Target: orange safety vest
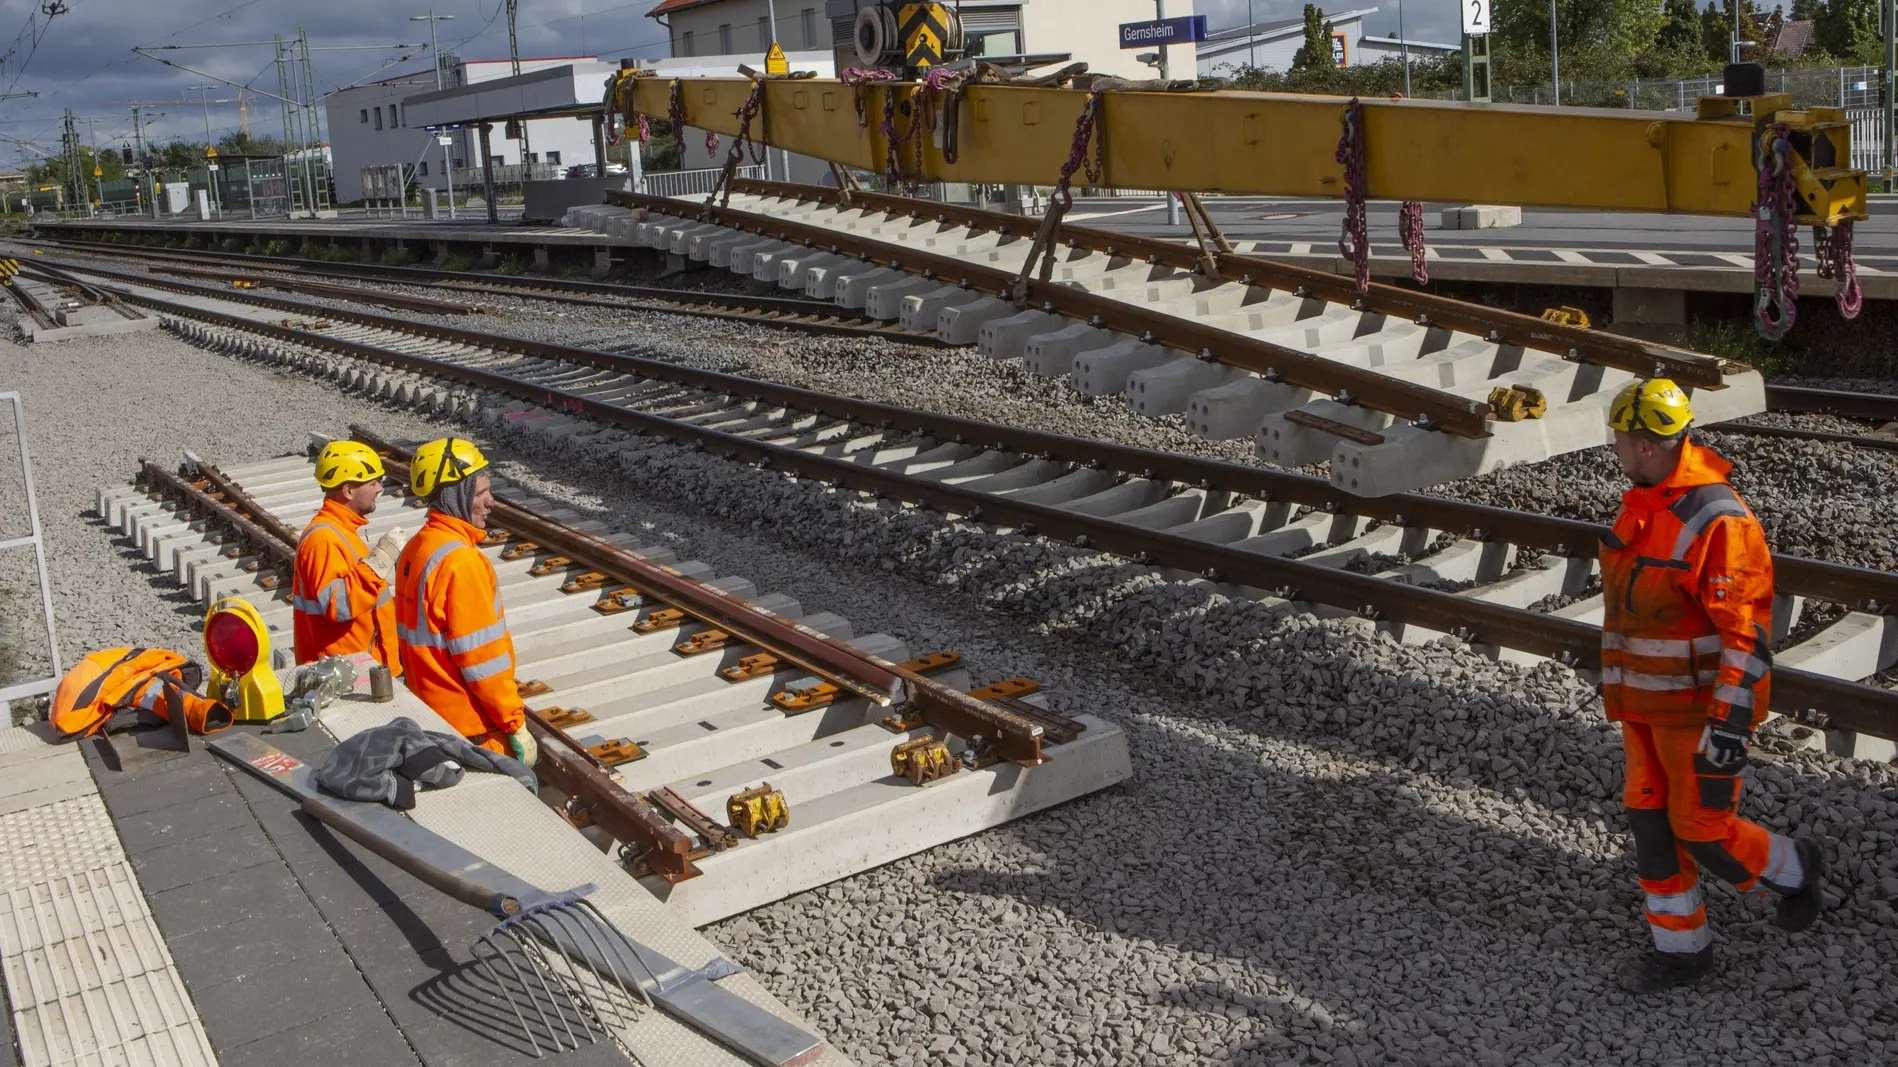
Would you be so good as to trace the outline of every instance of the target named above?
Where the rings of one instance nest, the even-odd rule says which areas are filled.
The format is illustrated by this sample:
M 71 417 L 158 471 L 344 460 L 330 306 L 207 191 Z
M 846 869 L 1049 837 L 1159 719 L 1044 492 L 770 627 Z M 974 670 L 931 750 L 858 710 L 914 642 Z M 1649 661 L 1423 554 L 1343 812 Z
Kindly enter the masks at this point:
M 516 688 L 514 648 L 505 617 L 495 568 L 478 546 L 486 538 L 482 529 L 432 509 L 419 531 L 408 541 L 397 563 L 395 607 L 404 680 L 411 691 L 469 740 L 495 751 L 506 752 L 505 737 L 523 726 L 525 708 Z
M 1708 719 L 1745 731 L 1765 716 L 1770 686 L 1774 565 L 1759 522 L 1725 479 L 1732 464 L 1689 439 L 1683 443 L 1677 469 L 1660 485 L 1628 490 L 1613 529 L 1602 538 L 1601 559 L 1604 605 L 1602 675 L 1604 703 L 1609 719 L 1668 724 L 1698 724 Z
M 297 664 L 310 663 L 329 655 L 345 655 L 366 651 L 399 675 L 401 668 L 397 647 L 393 584 L 385 582 L 365 561 L 371 549 L 358 532 L 368 521 L 340 503 L 327 499 L 299 536 L 292 590 L 294 648 Z
M 89 653 L 65 674 L 55 692 L 48 718 L 64 741 L 136 725 L 136 711 L 169 722 L 173 714 L 183 713 L 189 731 L 203 735 L 231 726 L 233 716 L 226 706 L 192 691 L 199 683 L 200 669 L 177 653 L 162 649 L 118 647 Z M 114 718 L 122 710 L 128 715 Z

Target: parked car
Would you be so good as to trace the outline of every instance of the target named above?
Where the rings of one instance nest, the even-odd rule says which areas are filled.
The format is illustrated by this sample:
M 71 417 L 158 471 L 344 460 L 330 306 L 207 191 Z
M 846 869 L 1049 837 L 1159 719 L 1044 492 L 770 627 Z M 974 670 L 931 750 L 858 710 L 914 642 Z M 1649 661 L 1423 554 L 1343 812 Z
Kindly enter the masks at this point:
M 566 178 L 590 178 L 598 176 L 596 164 L 588 163 L 572 166 L 566 172 Z M 623 164 L 609 162 L 606 166 L 606 172 L 607 176 L 623 175 L 627 173 L 627 167 Z

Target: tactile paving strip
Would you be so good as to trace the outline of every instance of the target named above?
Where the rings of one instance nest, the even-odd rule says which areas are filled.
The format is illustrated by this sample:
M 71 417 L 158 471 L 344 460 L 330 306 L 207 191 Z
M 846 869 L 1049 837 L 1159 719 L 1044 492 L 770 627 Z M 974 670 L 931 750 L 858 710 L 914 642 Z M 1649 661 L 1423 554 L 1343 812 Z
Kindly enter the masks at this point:
M 71 874 L 103 867 L 124 860 L 124 851 L 102 800 L 95 794 L 0 815 L 0 888 L 9 890 L 52 879 L 62 874 Z

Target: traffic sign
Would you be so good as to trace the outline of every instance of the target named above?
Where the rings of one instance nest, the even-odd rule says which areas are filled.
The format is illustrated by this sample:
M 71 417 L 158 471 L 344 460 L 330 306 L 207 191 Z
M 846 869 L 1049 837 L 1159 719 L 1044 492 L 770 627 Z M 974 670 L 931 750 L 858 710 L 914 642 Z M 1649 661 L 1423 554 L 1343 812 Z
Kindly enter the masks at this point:
M 206 157 L 212 159 L 217 158 L 218 152 L 214 146 L 208 146 L 206 152 Z
M 788 61 L 780 44 L 774 42 L 765 58 L 765 70 L 767 75 L 779 75 L 788 74 Z
M 1207 15 L 1194 15 L 1158 20 L 1119 24 L 1120 48 L 1126 49 L 1204 41 L 1208 35 Z
M 93 169 L 93 176 L 96 178 L 102 177 L 102 169 L 96 165 Z
M 1459 0 L 1463 34 L 1470 36 L 1483 36 L 1491 32 L 1491 0 Z

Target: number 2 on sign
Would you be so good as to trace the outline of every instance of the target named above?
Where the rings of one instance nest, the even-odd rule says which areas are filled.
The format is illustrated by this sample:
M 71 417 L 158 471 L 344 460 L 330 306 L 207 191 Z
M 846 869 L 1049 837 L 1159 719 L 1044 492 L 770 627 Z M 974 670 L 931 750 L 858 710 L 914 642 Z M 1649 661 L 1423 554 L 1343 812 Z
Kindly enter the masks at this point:
M 1490 30 L 1491 4 L 1490 0 L 1462 0 L 1462 32 L 1467 35 L 1474 36 L 1486 35 Z

